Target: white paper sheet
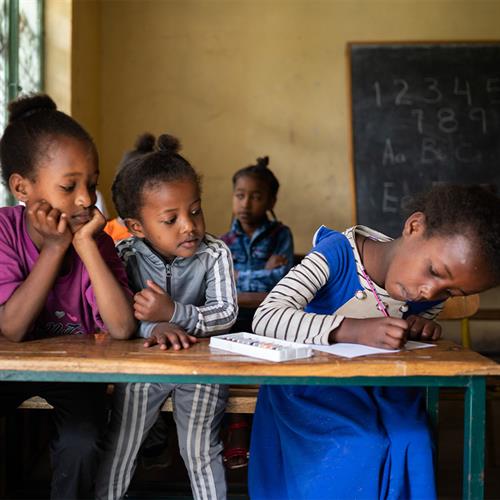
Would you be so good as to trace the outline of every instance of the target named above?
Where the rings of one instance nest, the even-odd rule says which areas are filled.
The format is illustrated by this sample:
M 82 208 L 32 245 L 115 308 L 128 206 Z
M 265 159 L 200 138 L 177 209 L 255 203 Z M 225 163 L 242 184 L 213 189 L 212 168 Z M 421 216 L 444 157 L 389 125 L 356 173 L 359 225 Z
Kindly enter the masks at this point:
M 388 350 L 359 344 L 343 343 L 338 343 L 327 346 L 323 346 L 309 345 L 315 350 L 316 350 L 348 358 L 378 354 L 387 354 L 399 352 L 401 350 Z M 403 350 L 411 350 L 432 347 L 436 345 L 413 341 L 407 341 Z

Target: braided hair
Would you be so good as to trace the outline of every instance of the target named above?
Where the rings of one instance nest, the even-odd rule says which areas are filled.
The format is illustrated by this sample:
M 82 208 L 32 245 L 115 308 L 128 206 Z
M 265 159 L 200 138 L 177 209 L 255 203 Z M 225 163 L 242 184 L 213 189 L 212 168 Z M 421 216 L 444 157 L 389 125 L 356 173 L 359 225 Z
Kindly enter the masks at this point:
M 119 166 L 118 172 L 112 184 L 112 196 L 117 212 L 122 219 L 131 218 L 140 219 L 140 214 L 144 201 L 144 192 L 166 182 L 173 182 L 181 180 L 190 180 L 201 190 L 201 178 L 188 161 L 179 154 L 181 147 L 179 140 L 171 135 L 163 134 L 157 138 L 148 132 L 138 137 L 133 150 L 125 154 Z

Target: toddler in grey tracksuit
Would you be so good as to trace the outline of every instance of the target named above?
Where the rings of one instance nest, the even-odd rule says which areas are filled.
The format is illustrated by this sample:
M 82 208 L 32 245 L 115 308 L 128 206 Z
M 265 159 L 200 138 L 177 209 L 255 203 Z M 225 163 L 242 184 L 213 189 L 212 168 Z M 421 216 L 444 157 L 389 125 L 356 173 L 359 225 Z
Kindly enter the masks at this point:
M 188 348 L 189 336 L 204 337 L 228 332 L 238 316 L 231 253 L 223 242 L 205 232 L 203 217 L 199 203 L 199 185 L 188 175 L 180 176 L 174 171 L 174 182 L 167 164 L 184 159 L 175 153 L 173 159 L 161 151 L 147 154 L 142 166 L 136 159 L 123 166 L 113 184 L 113 197 L 119 213 L 135 236 L 120 242 L 117 246 L 120 255 L 125 263 L 130 284 L 136 294 L 135 303 L 136 318 L 142 319 L 147 305 L 143 297 L 161 295 L 171 309 L 168 321 L 140 321 L 139 334 L 151 344 L 180 345 Z M 219 431 L 228 396 L 228 386 L 212 384 L 131 383 L 116 385 L 115 390 L 112 419 L 96 484 L 96 497 L 100 499 L 119 499 L 125 495 L 134 472 L 139 448 L 158 417 L 164 401 L 171 395 L 181 455 L 188 471 L 194 499 L 226 499 L 226 485 Z M 141 197 L 141 203 L 136 212 L 125 213 L 133 195 Z M 158 173 L 166 162 L 166 178 Z M 148 170 L 148 162 L 155 164 L 152 169 Z M 131 193 L 126 190 L 130 188 L 140 192 Z M 169 337 L 167 332 L 174 332 L 174 337 Z

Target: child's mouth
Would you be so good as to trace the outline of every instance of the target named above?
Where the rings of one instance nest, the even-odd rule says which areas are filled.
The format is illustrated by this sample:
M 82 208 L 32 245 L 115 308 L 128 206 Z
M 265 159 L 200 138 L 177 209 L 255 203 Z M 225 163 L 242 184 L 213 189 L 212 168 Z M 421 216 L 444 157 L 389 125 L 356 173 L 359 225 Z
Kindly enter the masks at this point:
M 76 224 L 85 224 L 90 221 L 90 216 L 88 212 L 81 212 L 71 217 L 72 221 Z
M 187 249 L 192 249 L 198 246 L 198 239 L 196 238 L 194 239 L 187 240 L 183 242 L 180 245 L 178 245 Z

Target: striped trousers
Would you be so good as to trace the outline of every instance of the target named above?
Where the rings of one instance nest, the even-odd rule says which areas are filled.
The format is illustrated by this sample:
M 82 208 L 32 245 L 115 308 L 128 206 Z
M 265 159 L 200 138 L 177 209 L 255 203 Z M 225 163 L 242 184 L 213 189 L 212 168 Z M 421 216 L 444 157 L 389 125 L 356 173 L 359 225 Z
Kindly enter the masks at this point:
M 226 484 L 222 453 L 223 447 L 219 433 L 228 397 L 228 387 L 224 385 L 131 383 L 115 385 L 112 417 L 104 447 L 104 451 L 96 482 L 96 498 L 103 500 L 112 500 L 121 499 L 126 493 L 136 467 L 137 455 L 141 445 L 159 415 L 163 403 L 171 394 L 180 452 L 189 474 L 193 497 L 197 500 L 217 500 L 226 498 Z

